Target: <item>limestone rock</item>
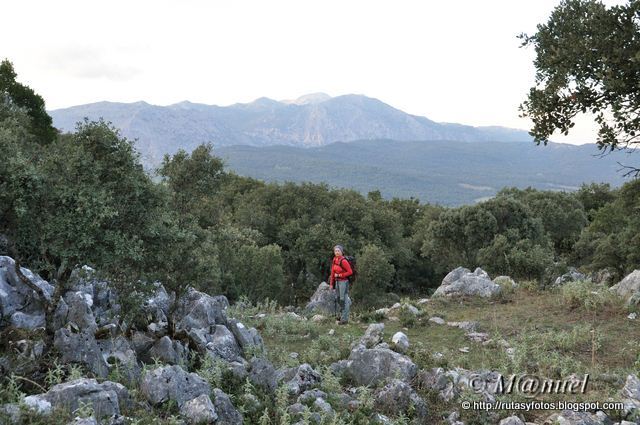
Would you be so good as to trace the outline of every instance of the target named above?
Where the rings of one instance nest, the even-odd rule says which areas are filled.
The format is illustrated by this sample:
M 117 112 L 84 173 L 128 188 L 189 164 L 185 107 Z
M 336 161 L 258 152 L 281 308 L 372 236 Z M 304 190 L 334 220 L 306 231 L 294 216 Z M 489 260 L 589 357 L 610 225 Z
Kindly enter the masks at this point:
M 467 268 L 459 267 L 446 275 L 441 284 L 434 293 L 434 296 L 446 296 L 450 297 L 459 296 L 478 296 L 487 298 L 495 296 L 501 292 L 501 287 L 490 279 L 488 274 L 483 270 L 478 268 L 472 273 Z
M 404 333 L 400 332 L 396 332 L 392 338 L 393 349 L 398 352 L 402 354 L 406 353 L 409 347 L 409 342 L 408 338 Z
M 215 408 L 209 396 L 205 394 L 203 394 L 195 398 L 184 403 L 180 410 L 181 415 L 186 418 L 188 424 L 195 425 L 210 424 L 214 424 L 218 418 Z
M 208 383 L 195 373 L 187 373 L 179 366 L 167 366 L 147 371 L 142 377 L 140 384 L 140 390 L 143 396 L 153 405 L 157 405 L 172 400 L 176 402 L 180 408 L 184 403 L 201 395 L 208 395 L 211 391 Z
M 277 386 L 277 380 L 276 371 L 272 364 L 266 359 L 257 357 L 253 357 L 249 362 L 250 368 L 248 375 L 250 381 L 255 385 L 262 388 L 269 393 L 274 393 Z
M 305 313 L 309 315 L 317 313 L 332 316 L 336 315 L 335 304 L 335 293 L 326 282 L 321 282 L 312 296 L 309 302 L 304 309 Z
M 381 342 L 383 338 L 384 323 L 374 323 L 369 325 L 365 332 L 364 336 L 360 339 L 360 343 L 366 346 L 366 348 L 370 348 Z
M 377 348 L 367 349 L 364 345 L 359 345 L 352 350 L 349 357 L 349 362 L 345 372 L 352 378 L 356 385 L 375 385 L 387 378 L 398 378 L 404 381 L 408 381 L 416 375 L 417 371 L 417 367 L 408 357 L 385 348 Z
M 559 286 L 569 282 L 577 281 L 586 279 L 586 276 L 573 267 L 569 267 L 568 272 L 558 277 L 554 282 L 554 286 Z
M 226 325 L 227 321 L 226 310 L 230 304 L 225 296 L 219 296 L 213 297 L 198 291 L 193 288 L 189 288 L 186 293 L 178 301 L 174 321 L 178 330 L 207 329 L 211 326 L 218 325 Z
M 618 283 L 611 287 L 610 290 L 614 292 L 626 300 L 627 303 L 637 302 L 640 296 L 640 270 L 635 270 L 628 275 Z
M 54 347 L 62 354 L 60 359 L 62 363 L 78 363 L 86 365 L 96 375 L 104 378 L 108 375 L 109 367 L 99 348 L 93 333 L 85 331 L 80 333 L 76 333 L 66 328 L 61 328 L 56 331 L 54 338 Z
M 43 394 L 25 397 L 25 404 L 31 408 L 42 413 L 47 413 L 56 408 L 63 408 L 71 413 L 83 405 L 91 406 L 96 417 L 119 415 L 121 410 L 133 403 L 127 389 L 123 385 L 108 381 L 99 383 L 94 379 L 81 378 L 76 380 L 56 385 L 47 392 Z
M 297 367 L 290 368 L 280 372 L 279 373 L 277 378 L 278 382 L 284 382 L 288 389 L 290 395 L 298 395 L 305 391 L 316 387 L 320 384 L 322 379 L 321 375 L 308 364 L 305 363 Z
M 243 416 L 233 405 L 229 396 L 216 387 L 213 391 L 214 398 L 213 401 L 218 418 L 216 425 L 243 425 Z

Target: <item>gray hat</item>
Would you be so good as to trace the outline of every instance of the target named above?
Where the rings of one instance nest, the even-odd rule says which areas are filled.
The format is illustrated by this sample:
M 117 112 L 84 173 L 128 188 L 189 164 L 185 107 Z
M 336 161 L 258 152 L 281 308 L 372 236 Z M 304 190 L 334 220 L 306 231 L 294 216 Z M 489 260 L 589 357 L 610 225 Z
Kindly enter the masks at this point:
M 334 251 L 336 248 L 340 249 L 340 250 L 344 255 L 344 249 L 342 245 L 339 244 L 334 246 Z

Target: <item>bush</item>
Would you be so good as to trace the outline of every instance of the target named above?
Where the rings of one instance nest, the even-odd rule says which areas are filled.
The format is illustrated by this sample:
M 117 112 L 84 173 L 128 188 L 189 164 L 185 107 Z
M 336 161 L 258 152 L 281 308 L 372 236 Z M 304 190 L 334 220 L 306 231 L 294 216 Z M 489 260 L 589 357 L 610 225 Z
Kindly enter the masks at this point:
M 585 281 L 575 281 L 569 282 L 563 285 L 560 290 L 561 298 L 563 303 L 571 308 L 583 308 L 588 311 L 597 311 L 607 306 L 611 306 L 621 303 L 621 299 L 604 285 L 594 283 L 589 280 Z
M 395 268 L 388 260 L 387 256 L 382 249 L 375 245 L 371 244 L 363 248 L 358 258 L 358 278 L 353 287 L 353 299 L 359 301 L 363 307 L 379 305 L 383 295 L 385 292 L 395 273 Z

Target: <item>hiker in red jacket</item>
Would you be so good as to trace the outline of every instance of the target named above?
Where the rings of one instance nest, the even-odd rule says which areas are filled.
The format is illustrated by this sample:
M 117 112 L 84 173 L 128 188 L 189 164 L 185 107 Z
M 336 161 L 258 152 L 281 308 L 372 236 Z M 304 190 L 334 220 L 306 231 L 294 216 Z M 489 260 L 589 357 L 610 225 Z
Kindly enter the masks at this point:
M 332 263 L 330 274 L 330 281 L 329 283 L 332 290 L 337 291 L 334 293 L 338 298 L 341 313 L 341 317 L 338 311 L 336 311 L 337 319 L 338 324 L 348 324 L 349 310 L 351 303 L 350 298 L 348 294 L 349 290 L 349 281 L 348 277 L 352 275 L 353 271 L 348 261 L 344 256 L 344 248 L 340 245 L 336 245 L 334 248 L 334 256 Z

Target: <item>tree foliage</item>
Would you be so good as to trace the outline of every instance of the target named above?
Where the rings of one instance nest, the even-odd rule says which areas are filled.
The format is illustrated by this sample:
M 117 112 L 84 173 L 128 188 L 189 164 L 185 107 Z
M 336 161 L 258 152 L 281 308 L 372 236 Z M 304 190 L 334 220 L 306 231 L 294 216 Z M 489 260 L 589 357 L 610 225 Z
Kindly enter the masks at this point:
M 0 103 L 9 103 L 25 110 L 31 121 L 31 130 L 37 141 L 44 144 L 52 142 L 56 138 L 57 131 L 52 124 L 52 120 L 46 111 L 44 99 L 39 95 L 34 92 L 31 88 L 16 81 L 17 75 L 13 67 L 12 63 L 5 59 L 0 64 Z
M 527 98 L 521 106 L 523 115 L 532 118 L 534 126 L 531 133 L 538 143 L 547 141 L 554 131 L 558 130 L 567 135 L 579 113 L 592 113 L 599 126 L 598 145 L 601 150 L 635 147 L 640 141 L 640 51 L 640 1 L 631 0 L 626 4 L 608 7 L 598 0 L 564 0 L 554 9 L 546 23 L 538 25 L 535 35 L 521 34 L 522 46 L 533 46 L 535 50 L 536 85 L 531 88 Z M 640 172 L 639 168 L 633 168 L 636 175 Z

